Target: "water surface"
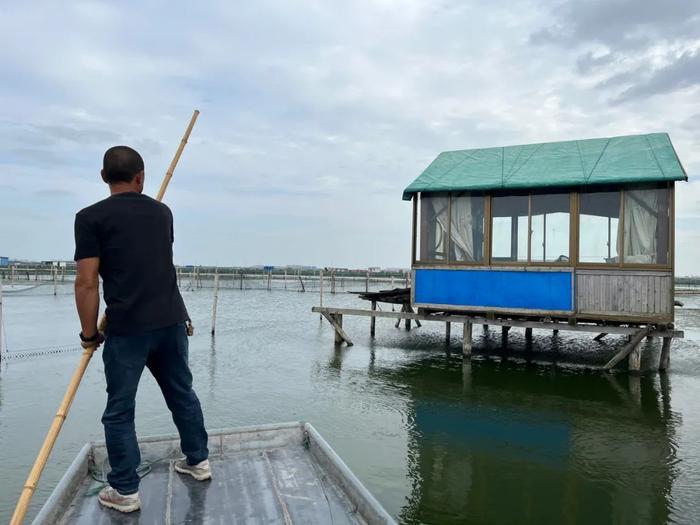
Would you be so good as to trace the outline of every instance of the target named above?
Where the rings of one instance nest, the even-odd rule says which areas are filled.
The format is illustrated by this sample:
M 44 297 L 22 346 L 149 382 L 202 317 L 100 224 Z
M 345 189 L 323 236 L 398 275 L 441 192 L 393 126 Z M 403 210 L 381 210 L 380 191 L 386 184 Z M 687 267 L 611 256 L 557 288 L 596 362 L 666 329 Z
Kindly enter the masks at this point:
M 674 343 L 670 375 L 644 374 L 641 378 L 618 374 L 609 377 L 586 367 L 610 357 L 623 338 L 610 336 L 601 345 L 585 335 L 536 331 L 533 345 L 526 344 L 522 330 L 513 329 L 504 348 L 499 331 L 475 327 L 475 356 L 470 364 L 462 364 L 460 330 L 454 330 L 450 346 L 445 345 L 443 324 L 429 323 L 410 332 L 395 328 L 392 319 L 378 319 L 376 339 L 370 339 L 368 318 L 346 318 L 343 325 L 356 343 L 352 348 L 334 346 L 332 329 L 309 309 L 319 301 L 317 293 L 224 290 L 220 292 L 216 338 L 209 336 L 212 290 L 192 290 L 183 294 L 198 331 L 191 340 L 190 363 L 209 429 L 304 419 L 313 424 L 385 507 L 401 523 L 543 524 L 548 523 L 700 523 L 700 415 L 696 407 L 700 392 L 700 298 L 684 298 L 687 307 L 677 310 L 677 324 L 686 331 L 686 340 Z M 23 482 L 79 357 L 79 352 L 71 352 L 7 360 L 0 365 L 0 522 L 8 521 Z M 45 295 L 39 291 L 4 297 L 4 327 L 9 351 L 74 347 L 78 330 L 72 295 Z M 105 402 L 103 366 L 99 352 L 91 363 L 31 506 L 34 515 L 85 441 L 102 439 L 101 414 Z M 136 430 L 142 436 L 176 431 L 154 380 L 145 372 L 137 399 Z M 353 307 L 364 306 L 354 295 L 326 293 L 325 304 Z M 659 342 L 646 346 L 642 365 L 650 369 L 658 362 Z

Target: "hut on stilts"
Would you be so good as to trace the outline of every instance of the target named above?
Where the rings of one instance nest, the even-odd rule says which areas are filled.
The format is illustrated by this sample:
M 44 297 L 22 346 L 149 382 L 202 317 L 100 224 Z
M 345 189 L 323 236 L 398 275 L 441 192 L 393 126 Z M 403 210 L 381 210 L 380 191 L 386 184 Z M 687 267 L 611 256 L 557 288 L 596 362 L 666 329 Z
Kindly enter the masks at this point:
M 464 355 L 470 355 L 472 324 L 502 325 L 505 336 L 511 326 L 525 327 L 529 338 L 533 328 L 627 334 L 631 340 L 605 367 L 610 368 L 629 356 L 630 370 L 638 370 L 644 336 L 663 337 L 660 369 L 668 368 L 672 337 L 683 337 L 674 327 L 674 186 L 677 181 L 687 181 L 687 175 L 666 132 L 650 134 L 443 152 L 404 190 L 403 199 L 413 201 L 411 312 L 396 312 L 403 318 L 446 321 L 448 334 L 451 322 L 464 324 Z M 329 320 L 342 330 L 342 313 L 338 309 Z M 371 311 L 358 314 L 386 318 L 390 312 Z

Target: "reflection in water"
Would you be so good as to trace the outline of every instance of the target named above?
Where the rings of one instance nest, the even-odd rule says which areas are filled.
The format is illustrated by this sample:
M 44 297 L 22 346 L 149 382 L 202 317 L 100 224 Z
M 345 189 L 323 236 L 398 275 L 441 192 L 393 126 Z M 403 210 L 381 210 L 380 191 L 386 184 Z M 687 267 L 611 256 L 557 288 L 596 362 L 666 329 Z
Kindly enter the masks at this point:
M 409 468 L 413 489 L 399 517 L 405 523 L 665 523 L 671 511 L 670 491 L 675 475 L 675 429 L 681 421 L 670 411 L 668 378 L 659 376 L 618 378 L 591 372 L 574 372 L 553 368 L 481 360 L 464 364 L 458 359 L 446 360 L 441 356 L 431 356 L 400 367 L 377 368 L 376 363 L 369 373 L 383 385 L 399 385 L 411 396 L 407 420 L 409 439 Z

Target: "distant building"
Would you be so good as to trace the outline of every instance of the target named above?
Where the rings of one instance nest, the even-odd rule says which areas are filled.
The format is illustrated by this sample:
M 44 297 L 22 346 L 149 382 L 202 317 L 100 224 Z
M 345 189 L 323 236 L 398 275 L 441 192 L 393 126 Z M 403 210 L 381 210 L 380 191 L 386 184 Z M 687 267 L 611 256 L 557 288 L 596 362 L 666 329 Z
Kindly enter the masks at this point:
M 8 267 L 9 265 L 9 258 L 0 256 L 0 267 Z

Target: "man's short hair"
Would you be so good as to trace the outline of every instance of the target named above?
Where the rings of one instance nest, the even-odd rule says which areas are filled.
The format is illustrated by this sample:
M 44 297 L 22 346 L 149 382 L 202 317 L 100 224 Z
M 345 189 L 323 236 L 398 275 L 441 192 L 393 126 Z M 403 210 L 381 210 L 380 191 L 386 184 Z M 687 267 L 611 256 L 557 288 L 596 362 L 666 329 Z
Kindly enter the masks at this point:
M 133 149 L 127 146 L 114 146 L 105 152 L 103 160 L 103 172 L 105 181 L 110 184 L 121 182 L 131 182 L 138 173 L 144 170 L 144 162 L 140 154 Z

